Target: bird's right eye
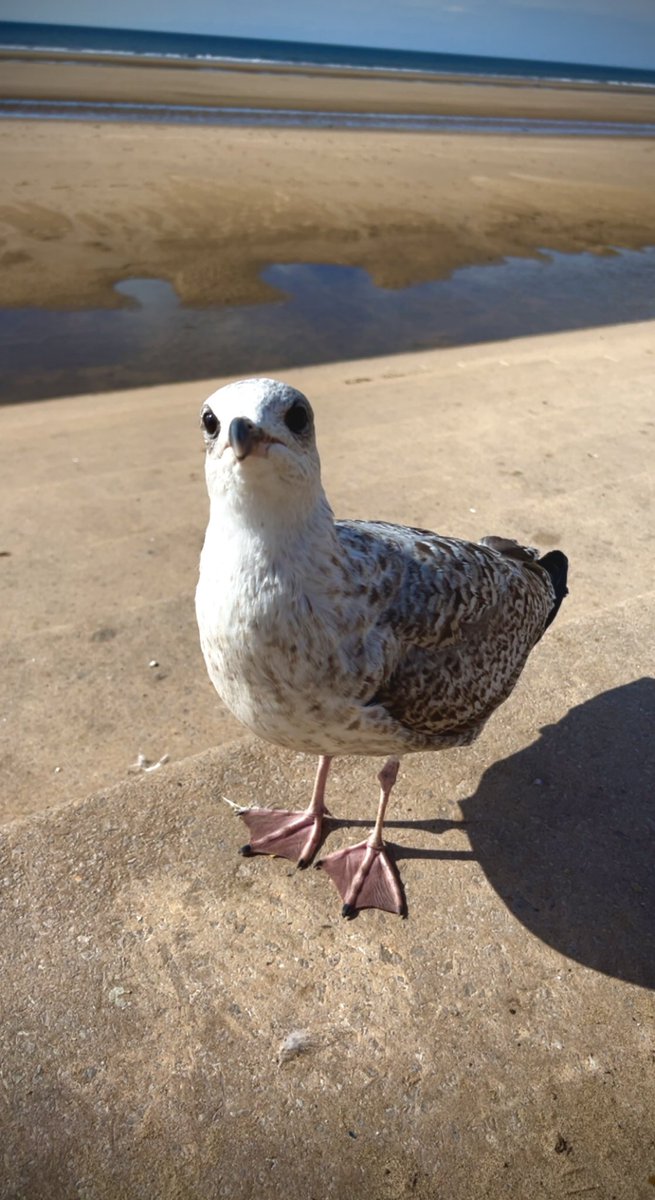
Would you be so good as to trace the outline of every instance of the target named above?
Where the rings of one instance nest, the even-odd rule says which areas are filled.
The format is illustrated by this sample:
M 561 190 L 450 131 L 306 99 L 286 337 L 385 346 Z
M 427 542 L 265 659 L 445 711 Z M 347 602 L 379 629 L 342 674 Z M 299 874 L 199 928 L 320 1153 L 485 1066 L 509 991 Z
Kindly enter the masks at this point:
M 201 420 L 204 428 L 207 434 L 212 437 L 216 436 L 220 430 L 220 422 L 212 410 L 208 408 L 202 411 Z

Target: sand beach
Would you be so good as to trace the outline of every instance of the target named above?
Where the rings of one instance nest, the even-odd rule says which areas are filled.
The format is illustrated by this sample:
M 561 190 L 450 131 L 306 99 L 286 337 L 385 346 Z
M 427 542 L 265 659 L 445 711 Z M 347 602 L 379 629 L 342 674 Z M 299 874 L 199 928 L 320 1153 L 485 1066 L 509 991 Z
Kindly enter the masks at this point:
M 314 403 L 326 487 L 338 516 L 380 517 L 475 539 L 493 532 L 570 555 L 571 593 L 512 696 L 473 748 L 407 758 L 388 826 L 408 895 L 408 921 L 374 911 L 344 923 L 328 879 L 279 860 L 239 858 L 243 831 L 223 800 L 304 806 L 314 763 L 248 738 L 214 696 L 198 648 L 192 600 L 207 509 L 197 411 L 217 377 L 0 407 L 0 608 L 4 615 L 0 685 L 0 938 L 4 952 L 0 1020 L 1 1200 L 215 1197 L 470 1200 L 578 1195 L 644 1200 L 653 1193 L 654 874 L 653 483 L 655 319 L 643 323 L 289 369 L 287 375 Z M 113 286 L 130 275 L 169 280 L 185 305 L 253 303 L 270 295 L 258 272 L 272 260 L 361 265 L 388 288 L 544 247 L 601 253 L 655 244 L 655 143 L 647 138 L 555 138 L 0 119 L 0 305 L 107 308 L 123 302 Z M 217 80 L 179 67 L 126 67 L 52 64 L 44 71 L 25 59 L 0 63 L 3 94 L 84 99 L 202 94 L 216 104 Z M 389 80 L 310 80 L 304 72 L 229 72 L 221 76 L 226 104 L 245 94 L 281 104 L 373 103 L 366 87 L 388 105 Z M 484 103 L 570 105 L 569 112 L 652 121 L 651 99 L 592 89 L 489 89 Z M 334 849 L 374 817 L 374 761 L 340 759 L 328 803 L 341 820 L 329 837 Z M 481 106 L 483 88 L 445 82 L 440 103 Z
M 655 158 L 652 139 L 433 134 L 371 130 L 189 126 L 178 124 L 7 120 L 0 122 L 3 183 L 0 201 L 0 303 L 5 306 L 113 307 L 126 303 L 113 289 L 118 280 L 136 276 L 168 279 L 184 305 L 256 303 L 275 294 L 258 277 L 265 264 L 282 261 L 333 262 L 364 267 L 379 286 L 396 288 L 445 276 L 459 266 L 496 261 L 507 255 L 535 255 L 540 249 L 607 252 L 610 247 L 636 248 L 655 243 Z M 594 121 L 655 122 L 655 98 L 648 91 L 566 86 L 544 87 L 376 78 L 295 70 L 206 70 L 184 67 L 35 62 L 6 58 L 0 66 L 0 96 L 76 100 L 127 100 L 318 109 L 558 117 Z

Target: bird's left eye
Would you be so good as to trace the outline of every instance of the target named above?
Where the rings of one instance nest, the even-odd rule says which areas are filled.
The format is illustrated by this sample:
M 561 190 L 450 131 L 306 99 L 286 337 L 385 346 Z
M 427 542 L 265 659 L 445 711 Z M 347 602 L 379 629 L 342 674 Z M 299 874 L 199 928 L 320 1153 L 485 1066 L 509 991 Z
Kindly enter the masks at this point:
M 209 436 L 214 437 L 220 430 L 220 422 L 212 410 L 208 408 L 202 412 L 201 419 L 204 428 Z
M 306 406 L 297 400 L 287 411 L 284 418 L 285 424 L 290 431 L 295 434 L 300 434 L 306 429 L 309 423 L 309 415 Z

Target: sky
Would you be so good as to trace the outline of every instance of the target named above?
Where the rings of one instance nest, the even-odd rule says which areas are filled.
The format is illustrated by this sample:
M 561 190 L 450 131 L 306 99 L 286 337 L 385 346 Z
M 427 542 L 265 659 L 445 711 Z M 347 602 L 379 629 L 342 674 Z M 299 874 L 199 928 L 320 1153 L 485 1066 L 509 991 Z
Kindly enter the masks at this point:
M 0 18 L 7 20 L 147 29 L 382 47 L 612 65 L 655 69 L 655 0 L 319 0 L 206 0 L 117 0 L 103 9 L 91 0 L 0 0 Z

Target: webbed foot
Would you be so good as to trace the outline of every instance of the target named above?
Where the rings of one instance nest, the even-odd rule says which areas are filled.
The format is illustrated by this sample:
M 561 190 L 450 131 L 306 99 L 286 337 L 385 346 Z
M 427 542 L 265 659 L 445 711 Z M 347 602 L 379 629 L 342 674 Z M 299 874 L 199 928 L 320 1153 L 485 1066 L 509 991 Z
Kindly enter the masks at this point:
M 317 865 L 328 873 L 344 901 L 342 915 L 349 918 L 353 917 L 358 909 L 375 908 L 404 915 L 406 910 L 404 894 L 397 871 L 384 845 L 373 845 L 370 840 L 336 851 L 319 861 Z
M 251 833 L 250 842 L 240 850 L 243 855 L 260 854 L 268 854 L 296 860 L 300 868 L 307 866 L 313 857 L 321 841 L 323 821 L 323 813 L 318 813 L 310 809 L 303 812 L 295 812 L 257 808 L 251 808 L 238 812 Z

